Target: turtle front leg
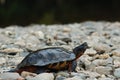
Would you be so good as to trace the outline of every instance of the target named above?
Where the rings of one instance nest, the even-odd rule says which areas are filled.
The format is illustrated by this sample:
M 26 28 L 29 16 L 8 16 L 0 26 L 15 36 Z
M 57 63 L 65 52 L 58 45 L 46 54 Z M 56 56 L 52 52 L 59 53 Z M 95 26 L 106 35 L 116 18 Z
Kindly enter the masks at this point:
M 76 69 L 77 65 L 77 61 L 75 60 L 76 61 L 72 61 L 72 72 L 77 72 Z
M 77 62 L 75 61 L 73 61 L 69 63 L 68 70 L 70 75 L 68 76 L 72 77 L 71 72 L 78 72 L 76 70 Z
M 70 61 L 69 65 L 68 70 L 71 75 L 72 67 L 72 63 Z
M 72 69 L 72 62 L 70 62 L 68 66 L 68 68 L 69 76 L 72 77 L 71 73 Z

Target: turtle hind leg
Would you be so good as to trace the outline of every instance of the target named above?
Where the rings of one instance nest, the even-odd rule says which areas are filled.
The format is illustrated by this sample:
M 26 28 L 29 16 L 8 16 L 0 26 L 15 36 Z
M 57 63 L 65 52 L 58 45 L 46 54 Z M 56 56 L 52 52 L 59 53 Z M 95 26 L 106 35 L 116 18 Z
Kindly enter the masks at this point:
M 71 62 L 70 61 L 68 69 L 69 73 L 69 77 L 73 77 L 71 73 L 72 72 L 78 72 L 76 70 L 77 62 L 75 61 Z
M 50 72 L 45 68 L 47 67 L 38 67 L 38 69 L 34 72 L 37 74 L 43 73 L 46 72 Z
M 21 68 L 16 70 L 16 72 L 20 74 L 24 71 L 35 73 L 35 71 L 39 68 L 35 66 L 26 66 Z

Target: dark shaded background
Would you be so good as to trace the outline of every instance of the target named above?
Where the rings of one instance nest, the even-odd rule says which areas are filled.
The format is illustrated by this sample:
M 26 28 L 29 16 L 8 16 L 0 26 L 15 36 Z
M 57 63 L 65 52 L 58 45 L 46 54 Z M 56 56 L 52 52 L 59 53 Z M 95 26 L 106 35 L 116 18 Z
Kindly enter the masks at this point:
M 15 24 L 19 25 L 23 25 L 36 24 L 62 24 L 78 22 L 90 20 L 99 21 L 97 20 L 108 21 L 120 21 L 120 0 L 0 0 L 0 27 L 2 27 Z

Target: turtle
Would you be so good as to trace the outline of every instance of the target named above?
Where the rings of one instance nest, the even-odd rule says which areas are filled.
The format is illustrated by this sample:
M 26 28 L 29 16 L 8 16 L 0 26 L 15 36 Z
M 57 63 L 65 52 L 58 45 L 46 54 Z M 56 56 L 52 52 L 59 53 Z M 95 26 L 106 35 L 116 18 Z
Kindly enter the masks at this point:
M 85 42 L 80 45 L 74 48 L 73 51 L 70 51 L 62 47 L 51 47 L 38 50 L 31 53 L 26 56 L 20 63 L 21 64 L 18 64 L 15 70 L 17 72 L 18 72 L 20 75 L 22 71 L 26 71 L 39 74 L 43 72 L 52 71 L 54 72 L 62 70 L 68 70 L 69 72 L 76 71 L 77 61 L 76 61 L 79 57 L 83 55 L 87 48 L 89 48 L 87 42 Z

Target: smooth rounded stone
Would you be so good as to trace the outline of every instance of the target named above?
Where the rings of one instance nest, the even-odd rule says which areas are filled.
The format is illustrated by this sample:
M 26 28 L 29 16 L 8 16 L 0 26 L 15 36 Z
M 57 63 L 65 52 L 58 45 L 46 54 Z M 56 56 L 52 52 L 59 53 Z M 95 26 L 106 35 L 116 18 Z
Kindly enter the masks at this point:
M 99 36 L 99 33 L 97 32 L 93 32 L 92 31 L 91 36 Z
M 17 73 L 2 73 L 1 75 L 0 73 L 0 78 L 3 80 L 24 80 L 24 78 L 23 78 Z
M 120 37 L 115 37 L 115 35 L 112 39 L 111 37 L 111 42 L 116 45 L 118 45 L 120 42 Z
M 97 80 L 112 80 L 114 79 L 108 78 L 100 78 Z
M 38 74 L 38 75 L 34 77 L 28 76 L 25 78 L 28 80 L 54 80 L 54 76 L 53 73 L 40 73 L 42 74 Z
M 26 45 L 24 40 L 18 40 L 13 44 L 18 45 L 24 47 Z
M 70 37 L 70 34 L 68 33 L 62 33 L 58 32 L 57 34 L 56 32 L 56 36 L 55 34 L 54 39 L 58 40 L 62 40 L 61 39 Z
M 71 28 L 67 27 L 64 27 L 63 30 L 63 32 L 71 32 Z
M 90 68 L 91 66 L 91 61 L 87 60 L 85 60 L 84 65 L 85 65 L 85 69 L 92 69 Z M 93 68 L 95 67 L 93 66 L 92 66 Z M 84 66 L 83 65 L 83 67 L 84 67 Z
M 66 77 L 59 75 L 54 79 L 57 80 L 62 80 L 66 79 Z
M 111 75 L 108 75 L 106 76 L 112 79 L 115 79 L 115 77 L 112 73 Z
M 113 60 L 114 62 L 113 58 L 110 57 L 106 59 L 106 60 L 108 64 L 106 65 L 110 66 L 108 65 L 113 65 Z
M 71 78 L 67 78 L 63 80 L 85 80 L 83 79 L 79 76 L 75 76 Z
M 68 44 L 72 42 L 72 39 L 70 38 L 66 38 L 68 37 L 61 39 L 61 41 L 66 42 L 64 43 Z
M 89 49 L 87 49 L 84 54 L 86 54 L 92 56 L 96 54 L 97 52 L 91 48 Z
M 12 27 L 10 27 L 14 29 L 7 29 L 8 27 L 5 29 L 4 30 L 2 33 L 7 36 L 13 38 L 15 37 L 15 29 Z
M 104 66 L 108 64 L 108 61 L 106 60 L 101 59 L 97 59 L 91 62 L 93 63 L 90 65 L 100 66 Z
M 85 76 L 86 74 L 86 78 L 99 78 L 101 75 L 99 73 L 90 71 L 82 71 L 82 74 L 83 72 Z
M 2 34 L 0 34 L 0 41 L 3 45 L 3 43 L 9 43 L 14 41 L 10 38 Z
M 99 54 L 106 52 L 110 52 L 111 50 L 110 46 L 106 45 L 108 44 L 96 43 L 98 44 L 94 44 L 93 47 Z
M 70 74 L 74 77 L 78 76 L 80 78 L 84 80 L 88 77 L 90 76 L 83 71 L 80 72 L 76 72 L 78 73 L 73 72 Z
M 23 52 L 23 49 L 15 48 L 5 48 L 7 49 L 0 50 L 0 52 L 5 53 L 18 53 Z
M 41 43 L 38 38 L 37 38 L 34 36 L 30 35 L 26 35 L 25 40 L 26 48 L 30 50 L 35 51 L 41 48 L 41 46 L 45 43 Z
M 120 29 L 115 29 L 111 31 L 111 34 L 115 36 L 119 36 L 120 34 Z
M 94 56 L 93 55 L 93 59 L 106 59 L 110 57 L 109 54 L 105 53 L 103 54 L 98 55 L 100 54 L 98 54 Z
M 87 55 L 84 55 L 80 57 L 78 61 L 79 61 L 78 64 L 79 67 L 82 66 L 80 67 L 85 66 L 86 69 L 89 69 L 91 64 L 92 57 L 91 57 Z M 82 65 L 81 63 L 82 61 Z
M 13 46 L 10 45 L 5 44 L 1 45 L 1 50 L 3 50 L 9 48 L 13 48 L 15 46 L 11 45 Z
M 8 64 L 12 66 L 15 66 L 19 64 L 24 58 L 25 57 L 17 56 L 15 57 L 8 60 L 10 61 L 7 61 Z
M 98 80 L 95 78 L 88 78 L 85 80 Z
M 12 69 L 9 67 L 4 67 L 6 66 L 0 68 L 0 73 L 4 73 L 10 71 Z
M 39 39 L 44 39 L 45 37 L 44 33 L 41 31 L 32 31 L 31 33 L 37 37 Z
M 59 46 L 62 47 L 68 50 L 72 50 L 72 49 L 70 45 L 63 45 Z
M 100 37 L 98 36 L 89 36 L 87 37 L 88 41 L 87 42 L 89 43 L 90 47 L 94 48 L 92 49 L 96 48 L 97 44 L 98 45 Z
M 61 71 L 56 74 L 58 76 L 69 77 L 70 74 L 69 73 L 64 71 Z
M 112 23 L 108 26 L 113 29 L 118 27 L 119 28 L 120 27 L 120 23 L 119 22 L 116 22 Z
M 66 45 L 66 43 L 64 41 L 58 40 L 54 43 L 57 45 Z
M 6 64 L 6 59 L 4 57 L 0 57 L 0 65 L 4 64 L 5 62 Z
M 116 56 L 112 56 L 113 59 L 116 60 L 120 61 L 120 57 Z
M 81 29 L 85 30 L 86 28 L 88 29 L 84 32 L 88 35 L 90 35 L 96 31 L 96 29 L 94 28 L 88 27 L 84 27 L 84 29 L 81 25 L 82 28 Z
M 120 49 L 115 49 L 117 50 L 112 51 L 112 55 L 115 56 L 120 57 Z
M 120 61 L 118 60 L 114 60 L 114 67 L 120 67 Z
M 100 74 L 109 75 L 111 74 L 113 70 L 112 69 L 111 67 L 110 67 L 99 66 L 95 68 L 95 71 Z
M 25 71 L 24 70 L 21 74 L 22 77 L 25 78 L 28 76 L 34 77 L 38 75 L 37 74 Z
M 114 76 L 118 78 L 120 78 L 120 68 L 116 68 L 114 72 Z
M 55 44 L 55 41 L 52 36 L 48 35 L 45 35 L 45 41 L 46 45 L 50 46 Z
M 101 34 L 107 39 L 110 39 L 111 36 L 109 31 L 105 31 Z
M 78 59 L 81 60 L 83 63 L 85 59 L 86 60 L 92 61 L 94 59 L 92 57 L 85 54 L 83 55 Z

